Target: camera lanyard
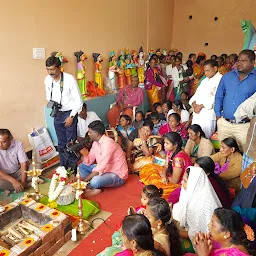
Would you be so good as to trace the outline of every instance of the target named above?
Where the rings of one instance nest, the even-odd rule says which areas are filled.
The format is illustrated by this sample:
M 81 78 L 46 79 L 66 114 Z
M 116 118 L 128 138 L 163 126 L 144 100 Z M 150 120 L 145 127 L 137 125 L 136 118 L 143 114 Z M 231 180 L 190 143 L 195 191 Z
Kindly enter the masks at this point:
M 63 87 L 63 80 L 64 80 L 63 76 L 63 72 L 61 72 L 60 85 L 60 89 L 61 95 L 59 104 L 61 104 L 62 97 Z M 50 100 L 52 100 L 52 96 L 53 84 L 53 79 L 52 82 L 51 95 Z

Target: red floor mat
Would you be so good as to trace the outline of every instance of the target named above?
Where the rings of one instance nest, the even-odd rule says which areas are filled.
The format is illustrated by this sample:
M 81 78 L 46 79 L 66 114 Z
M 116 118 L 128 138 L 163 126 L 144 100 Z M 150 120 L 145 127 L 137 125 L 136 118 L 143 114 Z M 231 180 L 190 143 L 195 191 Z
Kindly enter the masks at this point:
M 121 222 L 124 216 L 127 215 L 127 210 L 130 205 L 136 207 L 142 204 L 140 202 L 141 196 L 142 186 L 139 181 L 139 177 L 136 175 L 129 175 L 129 179 L 124 186 L 117 188 L 111 188 L 105 189 L 103 193 L 89 199 L 97 202 L 103 210 L 113 213 L 110 217 L 106 222 L 110 227 L 109 227 L 103 223 L 91 234 L 80 243 L 68 256 L 94 256 L 101 251 L 106 247 L 111 245 L 111 237 L 114 232 L 118 226 Z

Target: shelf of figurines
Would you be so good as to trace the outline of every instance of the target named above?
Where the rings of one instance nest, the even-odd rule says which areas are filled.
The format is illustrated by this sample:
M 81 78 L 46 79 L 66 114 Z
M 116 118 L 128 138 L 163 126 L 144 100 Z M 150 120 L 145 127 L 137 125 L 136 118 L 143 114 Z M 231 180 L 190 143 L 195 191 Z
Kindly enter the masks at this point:
M 167 53 L 165 49 L 162 50 L 158 49 L 155 51 L 150 48 L 147 59 L 142 47 L 140 47 L 139 51 L 135 50 L 129 51 L 129 49 L 121 49 L 118 56 L 114 51 L 110 51 L 109 59 L 109 63 L 106 77 L 103 74 L 103 68 L 102 63 L 103 59 L 101 53 L 93 53 L 92 55 L 94 63 L 94 81 L 87 81 L 86 74 L 86 67 L 85 62 L 88 58 L 86 54 L 82 51 L 78 51 L 74 53 L 77 61 L 77 81 L 80 92 L 83 100 L 89 100 L 96 97 L 100 97 L 111 94 L 116 94 L 118 90 L 126 86 L 131 84 L 132 77 L 137 76 L 139 80 L 139 83 L 142 87 L 144 82 L 145 77 L 144 74 L 150 58 L 155 54 L 160 57 L 161 56 L 167 56 Z M 64 64 L 69 61 L 59 52 L 55 51 L 50 55 L 59 58 L 61 65 L 61 70 L 64 71 Z

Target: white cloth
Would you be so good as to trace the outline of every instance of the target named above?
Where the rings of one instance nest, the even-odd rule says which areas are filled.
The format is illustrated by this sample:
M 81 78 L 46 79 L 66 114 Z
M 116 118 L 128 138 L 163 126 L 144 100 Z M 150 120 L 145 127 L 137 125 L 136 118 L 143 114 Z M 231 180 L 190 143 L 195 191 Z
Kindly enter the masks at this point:
M 196 124 L 200 125 L 200 126 L 205 134 L 205 137 L 208 139 L 210 139 L 213 134 L 215 133 L 216 129 L 216 120 L 204 119 L 205 120 L 201 119 L 193 118 L 192 124 Z
M 187 190 L 184 190 L 182 185 L 179 202 L 174 205 L 172 213 L 174 219 L 180 223 L 180 226 L 185 228 L 188 230 L 188 234 L 192 243 L 197 232 L 201 232 L 205 233 L 209 232 L 208 227 L 212 216 L 215 209 L 222 206 L 216 193 L 203 169 L 199 167 L 195 167 L 191 166 L 189 175 L 187 183 Z
M 200 112 L 199 114 L 193 113 L 193 119 L 195 115 L 196 116 L 200 116 L 200 118 L 205 119 L 216 120 L 216 117 L 213 106 L 214 106 L 214 101 L 217 88 L 222 77 L 222 75 L 218 72 L 211 78 L 205 78 L 197 89 L 196 92 L 192 97 L 189 102 L 189 103 L 192 107 L 192 103 L 195 102 L 199 105 L 203 103 L 204 107 Z
M 254 114 L 255 113 L 253 113 L 256 106 L 256 93 L 254 93 L 254 94 L 238 106 L 238 107 L 235 113 L 234 112 L 234 116 L 236 120 L 236 122 L 240 122 L 243 119 L 247 117 L 251 119 Z
M 181 123 L 188 122 L 189 120 L 189 112 L 187 110 L 183 110 L 182 108 L 181 112 L 181 116 L 180 114 L 181 119 Z M 168 121 L 169 115 L 173 113 L 177 113 L 172 109 L 168 111 L 167 116 L 167 123 Z
M 172 74 L 172 64 L 170 64 L 166 66 L 166 74 L 167 76 L 171 76 Z
M 88 125 L 94 121 L 98 120 L 102 121 L 101 120 L 95 112 L 91 111 L 90 110 L 87 114 L 86 120 L 78 116 L 77 132 L 77 136 L 80 137 L 85 137 L 85 136 L 88 131 Z
M 172 68 L 171 73 L 172 79 L 174 83 L 174 88 L 178 87 L 180 81 L 184 81 L 182 80 L 184 79 L 182 74 L 182 70 L 186 71 L 188 69 L 186 65 L 182 65 L 182 67 L 179 71 L 176 66 Z
M 63 72 L 63 91 L 61 96 L 60 85 L 60 80 L 57 82 L 49 75 L 46 76 L 44 81 L 46 93 L 46 97 L 47 101 L 52 100 L 56 102 L 60 103 L 60 98 L 62 107 L 59 111 L 67 111 L 71 110 L 70 116 L 75 116 L 76 114 L 81 112 L 83 103 L 76 79 L 71 75 L 67 73 Z M 51 96 L 51 90 L 52 92 L 52 99 Z M 52 89 L 52 85 L 53 83 L 53 87 Z
M 192 124 L 196 124 L 200 125 L 206 136 L 206 138 L 210 138 L 213 133 L 215 132 L 216 128 L 216 115 L 214 109 L 214 101 L 216 92 L 220 81 L 222 77 L 222 75 L 218 72 L 211 78 L 205 78 L 201 83 L 201 84 L 196 91 L 196 92 L 192 97 L 189 102 L 190 106 L 194 102 L 199 105 L 201 104 L 205 105 L 204 106 L 203 110 L 202 108 L 199 114 L 193 112 Z
M 188 111 L 187 110 L 183 110 L 182 108 L 181 113 L 181 121 L 182 123 L 190 121 L 189 120 L 189 116 L 190 116 Z

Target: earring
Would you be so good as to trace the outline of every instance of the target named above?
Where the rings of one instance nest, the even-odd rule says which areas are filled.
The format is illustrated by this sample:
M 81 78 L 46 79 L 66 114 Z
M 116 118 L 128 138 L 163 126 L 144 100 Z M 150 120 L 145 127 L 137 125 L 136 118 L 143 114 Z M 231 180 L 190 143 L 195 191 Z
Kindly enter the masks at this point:
M 162 227 L 159 225 L 156 227 L 159 229 Z
M 228 236 L 224 235 L 224 239 L 227 239 L 227 237 Z

